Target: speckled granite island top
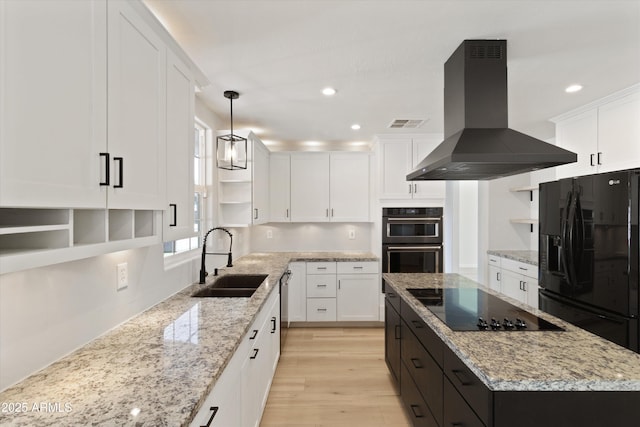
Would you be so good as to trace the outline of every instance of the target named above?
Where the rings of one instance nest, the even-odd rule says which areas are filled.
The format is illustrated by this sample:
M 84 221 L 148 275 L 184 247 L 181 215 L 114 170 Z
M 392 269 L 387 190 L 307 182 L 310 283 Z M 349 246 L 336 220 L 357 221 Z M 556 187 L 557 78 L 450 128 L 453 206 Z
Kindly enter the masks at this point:
M 480 287 L 477 283 L 456 274 L 421 274 L 383 273 L 387 287 L 391 286 L 480 379 L 493 391 L 640 391 L 640 355 L 603 339 L 538 310 L 524 305 L 484 287 L 484 291 L 496 295 L 567 330 L 561 331 L 492 332 L 488 331 L 453 331 L 412 296 L 406 289 L 423 288 Z
M 530 250 L 488 250 L 487 254 L 509 259 L 529 264 L 536 266 L 538 265 L 538 251 Z
M 278 280 L 290 261 L 378 261 L 372 253 L 327 252 L 255 253 L 234 260 L 234 268 L 225 269 L 223 273 L 258 273 L 269 274 L 267 281 L 249 298 L 192 298 L 191 294 L 204 285 L 193 284 L 69 355 L 0 394 L 0 402 L 14 405 L 0 413 L 0 425 L 25 426 L 79 426 L 96 425 L 175 426 L 188 425 L 211 390 L 270 293 L 278 290 Z M 23 403 L 25 412 L 17 412 L 15 405 Z M 210 276 L 207 282 L 215 280 Z

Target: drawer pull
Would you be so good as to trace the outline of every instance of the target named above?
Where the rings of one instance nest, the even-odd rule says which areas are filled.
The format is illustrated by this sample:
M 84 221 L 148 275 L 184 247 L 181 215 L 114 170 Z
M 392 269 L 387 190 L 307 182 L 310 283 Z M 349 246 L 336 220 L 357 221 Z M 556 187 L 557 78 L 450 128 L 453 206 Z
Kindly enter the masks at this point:
M 421 364 L 419 359 L 415 358 L 412 358 L 410 359 L 413 365 L 416 369 L 422 369 L 424 366 Z
M 210 427 L 212 422 L 216 415 L 219 409 L 219 407 L 217 406 L 212 406 L 211 408 L 210 406 L 210 411 L 212 411 L 212 413 L 206 425 L 200 427 Z
M 276 332 L 277 326 L 277 319 L 276 317 L 272 317 L 271 319 L 272 325 L 271 333 L 274 334 Z
M 318 308 L 317 311 L 320 312 L 325 312 L 328 310 L 325 308 Z
M 249 358 L 252 359 L 256 359 L 259 351 L 259 349 L 255 348 L 257 349 L 253 349 L 253 355 Z
M 395 298 L 396 296 L 395 294 L 391 292 L 387 292 L 387 297 L 391 298 Z
M 326 267 L 316 267 L 317 270 L 325 270 L 328 268 Z
M 365 267 L 361 266 L 353 266 L 353 269 L 362 269 Z
M 320 288 L 324 288 L 328 286 L 325 284 L 318 284 L 317 287 Z
M 253 330 L 253 334 L 251 335 L 249 339 L 251 340 L 255 339 L 258 333 L 258 330 Z
M 414 320 L 411 321 L 411 322 L 416 329 L 420 329 L 424 328 L 423 324 L 421 322 Z
M 524 271 L 528 271 L 528 268 L 522 267 L 518 267 L 519 269 Z
M 424 416 L 424 414 L 419 410 L 420 408 L 420 406 L 416 405 L 410 405 L 411 410 L 415 418 L 423 418 Z
M 468 379 L 465 372 L 461 370 L 452 369 L 451 371 L 456 377 L 462 386 L 469 386 L 474 384 L 474 382 Z
M 401 339 L 401 332 L 400 330 L 401 326 L 399 325 L 395 325 L 394 328 L 394 338 L 397 340 Z

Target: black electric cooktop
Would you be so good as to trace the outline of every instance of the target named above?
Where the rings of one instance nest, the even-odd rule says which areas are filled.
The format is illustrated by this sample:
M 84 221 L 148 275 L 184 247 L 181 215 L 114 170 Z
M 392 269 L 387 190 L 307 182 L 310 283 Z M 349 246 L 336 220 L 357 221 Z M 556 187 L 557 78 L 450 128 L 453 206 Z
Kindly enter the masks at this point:
M 480 289 L 474 288 L 446 288 L 444 289 L 407 289 L 416 299 L 424 305 L 450 328 L 456 331 L 563 331 L 564 329 L 553 324 Z

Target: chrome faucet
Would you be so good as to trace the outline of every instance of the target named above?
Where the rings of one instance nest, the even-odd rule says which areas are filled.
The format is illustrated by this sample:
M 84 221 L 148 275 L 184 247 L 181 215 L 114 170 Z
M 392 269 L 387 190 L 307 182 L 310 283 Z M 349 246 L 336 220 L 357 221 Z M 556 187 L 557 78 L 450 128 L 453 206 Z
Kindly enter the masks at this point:
M 228 255 L 227 267 L 233 267 L 232 262 L 232 249 L 233 235 L 227 229 L 220 227 L 216 227 L 209 230 L 205 235 L 203 241 L 201 260 L 201 266 L 199 274 L 199 283 L 204 285 L 205 281 L 205 277 L 209 274 L 206 271 L 205 261 L 206 255 Z M 214 230 L 219 230 L 223 231 L 229 235 L 230 239 L 229 253 L 220 253 L 206 252 L 206 244 L 207 238 L 211 232 L 216 231 Z

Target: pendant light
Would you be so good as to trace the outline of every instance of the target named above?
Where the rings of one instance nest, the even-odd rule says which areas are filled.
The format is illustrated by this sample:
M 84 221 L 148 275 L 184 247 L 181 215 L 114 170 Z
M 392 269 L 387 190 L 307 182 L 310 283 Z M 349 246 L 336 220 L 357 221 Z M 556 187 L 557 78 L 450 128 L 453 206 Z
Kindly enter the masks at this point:
M 230 100 L 230 113 L 231 125 L 229 134 L 218 136 L 216 140 L 217 155 L 216 153 L 217 167 L 221 169 L 234 170 L 247 169 L 247 139 L 238 135 L 234 135 L 233 130 L 233 100 L 239 98 L 239 92 L 229 90 L 224 92 L 224 97 Z

